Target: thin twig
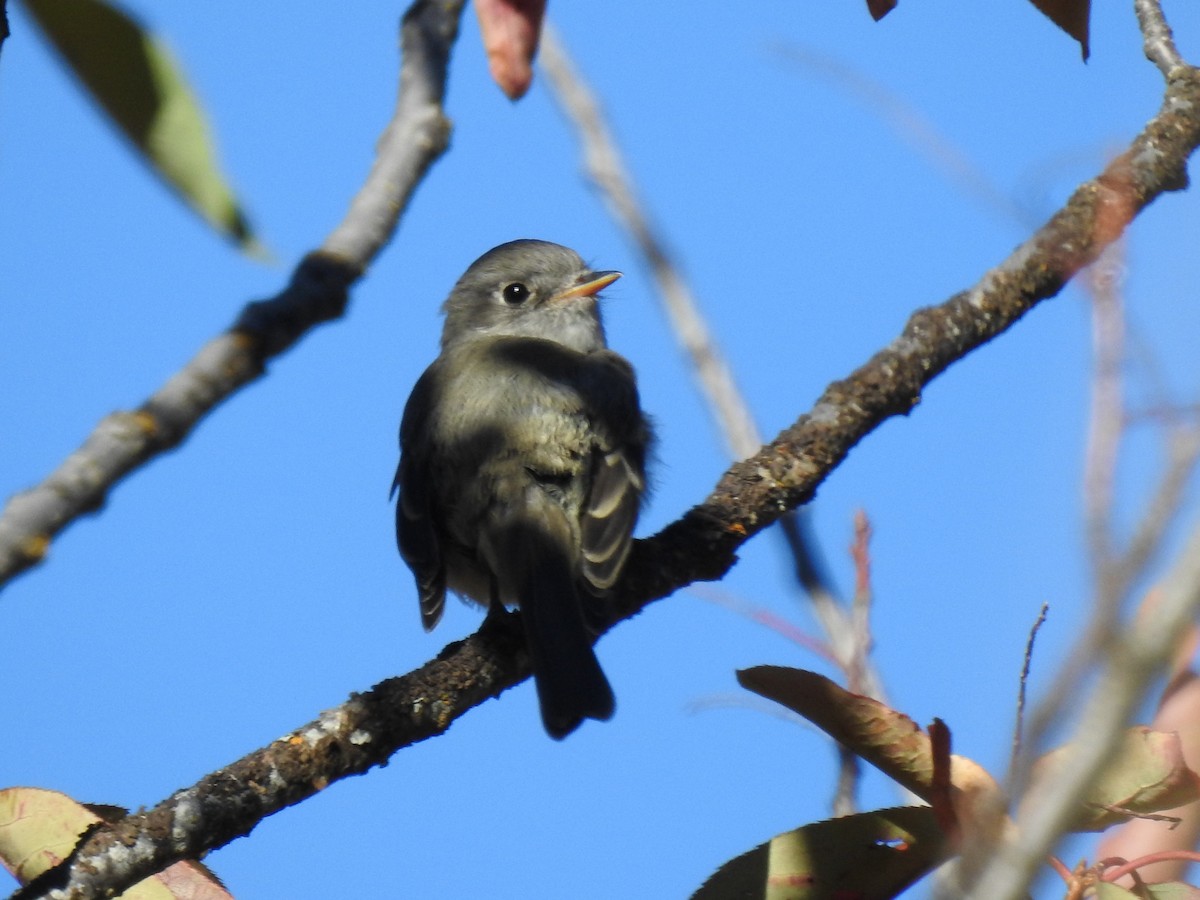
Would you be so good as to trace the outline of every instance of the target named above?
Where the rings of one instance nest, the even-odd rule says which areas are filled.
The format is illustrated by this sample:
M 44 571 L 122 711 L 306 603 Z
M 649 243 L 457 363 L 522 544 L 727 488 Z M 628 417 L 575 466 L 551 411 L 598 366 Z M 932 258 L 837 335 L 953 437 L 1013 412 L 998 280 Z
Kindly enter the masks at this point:
M 790 65 L 821 77 L 860 101 L 891 127 L 895 134 L 958 186 L 966 195 L 974 198 L 984 206 L 1023 227 L 1036 226 L 1030 215 L 991 179 L 971 158 L 940 132 L 934 123 L 903 96 L 883 82 L 870 76 L 863 67 L 847 63 L 837 57 L 825 54 L 814 48 L 788 42 L 776 44 L 772 48 L 776 55 Z
M 870 543 L 872 535 L 872 527 L 865 511 L 857 510 L 854 520 L 854 539 L 850 550 L 855 570 L 855 584 L 850 613 L 854 638 L 854 649 L 851 668 L 848 674 L 848 687 L 856 693 L 867 693 L 870 654 L 873 646 L 870 618 L 873 595 L 871 571 Z
M 854 520 L 854 537 L 850 550 L 855 572 L 854 590 L 850 610 L 851 630 L 854 638 L 852 648 L 844 666 L 849 691 L 882 699 L 880 695 L 869 692 L 869 683 L 875 676 L 869 662 L 872 645 L 870 614 L 872 595 L 870 568 L 870 548 L 871 526 L 864 510 L 858 510 Z M 858 811 L 858 792 L 861 779 L 861 768 L 857 755 L 839 743 L 838 748 L 839 768 L 832 808 L 835 816 L 846 816 Z
M 692 589 L 695 595 L 710 602 L 717 604 L 773 631 L 781 637 L 805 649 L 831 665 L 838 666 L 839 661 L 832 649 L 825 641 L 806 632 L 789 620 L 782 617 L 774 611 L 760 605 L 749 602 L 726 591 L 703 585 Z
M 1143 574 L 1154 556 L 1161 548 L 1171 526 L 1177 521 L 1183 496 L 1200 460 L 1200 429 L 1195 426 L 1179 426 L 1172 431 L 1167 440 L 1167 458 L 1165 468 L 1157 487 L 1136 526 L 1123 555 L 1117 574 L 1126 592 L 1132 587 L 1137 578 Z
M 1117 276 L 1120 266 L 1114 241 L 1080 280 L 1091 298 L 1092 345 L 1093 351 L 1089 421 L 1083 469 L 1083 517 L 1095 597 L 1093 614 L 1054 678 L 1053 684 L 1031 718 L 1027 747 L 1040 748 L 1048 730 L 1063 718 L 1066 707 L 1098 660 L 1108 651 L 1126 594 L 1118 576 L 1120 568 L 1114 534 L 1113 509 L 1117 464 L 1125 424 L 1123 363 L 1125 356 L 1125 331 L 1123 303 Z M 1008 773 L 1010 790 L 1019 792 L 1034 752 L 1013 754 Z
M 287 286 L 274 298 L 248 304 L 231 329 L 212 340 L 136 410 L 109 414 L 74 452 L 39 485 L 11 497 L 0 516 L 0 586 L 42 561 L 54 537 L 84 514 L 102 508 L 111 489 L 126 476 L 185 440 L 202 418 L 264 372 L 268 361 L 289 348 L 315 325 L 342 316 L 348 302 L 348 291 L 392 235 L 415 187 L 448 145 L 451 124 L 442 112 L 447 56 L 456 36 L 463 0 L 418 0 L 405 16 L 401 32 L 402 57 L 398 101 L 392 119 L 379 143 L 373 167 L 345 217 L 321 246 L 300 261 Z
M 1175 45 L 1172 32 L 1163 14 L 1160 0 L 1134 0 L 1135 10 L 1143 36 L 1143 46 L 1146 57 L 1157 66 L 1166 78 L 1171 78 L 1177 69 L 1186 66 Z
M 859 758 L 853 751 L 840 744 L 836 744 L 838 755 L 838 773 L 832 807 L 833 816 L 842 817 L 851 815 L 859 811 L 857 795 L 861 777 L 861 766 Z
M 1173 850 L 1149 854 L 1132 860 L 1103 860 L 1100 865 L 1116 866 L 1109 871 L 1105 871 L 1103 880 L 1107 882 L 1115 882 L 1127 875 L 1133 874 L 1139 869 L 1151 865 L 1159 865 L 1164 862 L 1171 862 L 1200 863 L 1200 853 L 1183 850 Z M 1181 870 L 1186 867 L 1180 866 Z
M 1039 631 L 1046 619 L 1049 607 L 1047 603 L 1043 603 L 1036 619 L 1031 628 L 1027 639 L 1019 682 L 1013 739 L 1007 780 L 1011 782 L 1021 749 L 1024 723 L 1024 715 L 1027 693 L 1027 689 L 1036 638 Z

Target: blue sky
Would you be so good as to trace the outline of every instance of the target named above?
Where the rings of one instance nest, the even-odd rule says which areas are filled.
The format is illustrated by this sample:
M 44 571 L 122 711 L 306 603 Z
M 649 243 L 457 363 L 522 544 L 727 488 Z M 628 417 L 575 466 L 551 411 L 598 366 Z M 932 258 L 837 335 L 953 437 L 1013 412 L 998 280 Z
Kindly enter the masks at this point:
M 396 460 L 395 431 L 409 388 L 436 352 L 439 302 L 467 264 L 490 246 L 519 236 L 556 240 L 627 276 L 606 292 L 610 343 L 634 362 L 660 437 L 655 496 L 638 531 L 649 535 L 704 498 L 728 462 L 632 247 L 583 179 L 575 141 L 541 81 L 515 106 L 490 81 L 470 9 L 452 63 L 447 111 L 456 124 L 451 149 L 420 188 L 395 240 L 356 289 L 346 319 L 318 329 L 202 424 L 186 444 L 118 486 L 104 511 L 73 526 L 53 545 L 49 560 L 0 594 L 0 680 L 10 695 L 0 756 L 0 784 L 52 787 L 85 801 L 147 807 L 386 677 L 408 671 L 478 625 L 479 612 L 453 603 L 435 634 L 422 633 L 410 575 L 395 553 L 387 493 Z M 1162 78 L 1143 58 L 1130 4 L 1096 4 L 1091 61 L 1025 2 L 906 2 L 879 24 L 857 2 L 725 4 L 551 3 L 550 16 L 606 106 L 651 214 L 668 236 L 765 434 L 773 435 L 901 329 L 909 313 L 971 285 L 1026 236 L 1023 225 L 966 190 L 839 81 L 794 62 L 789 47 L 837 59 L 909 103 L 1036 223 L 1131 137 L 1158 107 Z M 0 495 L 41 481 L 110 410 L 134 408 L 251 300 L 276 293 L 294 262 L 332 230 L 364 175 L 395 95 L 396 6 L 210 2 L 206 4 L 129 3 L 174 47 L 213 119 L 223 161 L 277 263 L 242 258 L 163 191 L 94 111 L 16 8 L 0 66 Z M 765 662 L 829 670 L 810 653 L 686 589 L 610 633 L 597 650 L 618 695 L 618 716 L 555 744 L 542 732 L 530 683 L 470 713 L 446 733 L 271 819 L 207 860 L 239 899 L 354 896 L 685 897 L 720 863 L 783 830 L 829 815 L 835 754 L 818 732 L 745 707 L 692 712 L 695 702 L 736 691 L 733 670 Z M 874 522 L 875 660 L 896 706 L 923 723 L 937 715 L 953 729 L 956 751 L 1003 771 L 1025 636 L 1043 600 L 1052 606 L 1034 658 L 1034 693 L 1086 619 L 1088 584 L 1080 526 L 1080 472 L 1087 412 L 1089 317 L 1081 292 L 1072 288 L 940 378 L 912 414 L 873 433 L 821 488 L 813 513 L 835 579 L 849 589 L 851 518 L 862 507 Z M 1134 224 L 1123 270 L 1131 323 L 1179 400 L 1196 397 L 1200 203 L 1182 193 L 1163 198 Z M 720 588 L 815 629 L 791 582 L 777 536 L 761 534 Z M 1159 463 L 1156 442 L 1141 434 L 1122 470 L 1122 514 L 1132 516 Z M 1200 6 L 1176 0 L 1167 6 L 1185 57 L 1200 58 Z M 898 802 L 883 778 L 867 778 L 866 806 Z

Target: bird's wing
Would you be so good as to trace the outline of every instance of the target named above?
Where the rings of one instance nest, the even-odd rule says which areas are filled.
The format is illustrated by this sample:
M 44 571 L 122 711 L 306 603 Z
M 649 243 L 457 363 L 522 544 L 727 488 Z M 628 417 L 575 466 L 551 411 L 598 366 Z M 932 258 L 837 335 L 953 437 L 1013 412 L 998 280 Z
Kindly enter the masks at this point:
M 591 355 L 586 387 L 597 433 L 603 437 L 593 452 L 589 484 L 580 517 L 584 577 L 595 593 L 602 594 L 612 587 L 620 575 L 630 550 L 633 531 L 646 487 L 645 476 L 646 457 L 652 436 L 649 425 L 640 411 L 635 374 L 627 360 L 612 351 L 605 350 Z
M 608 450 L 598 449 L 593 456 L 590 487 L 581 515 L 581 546 L 583 558 L 583 574 L 590 586 L 598 593 L 608 591 L 619 577 L 629 552 L 632 533 L 637 516 L 645 479 L 622 448 Z
M 426 429 L 428 412 L 432 407 L 435 376 L 430 368 L 419 380 L 408 400 L 400 426 L 400 459 L 392 490 L 400 492 L 396 508 L 396 535 L 399 552 L 414 574 L 418 591 L 422 623 L 426 631 L 436 627 L 444 611 L 446 587 L 445 563 L 431 510 L 431 482 L 427 447 L 418 438 Z

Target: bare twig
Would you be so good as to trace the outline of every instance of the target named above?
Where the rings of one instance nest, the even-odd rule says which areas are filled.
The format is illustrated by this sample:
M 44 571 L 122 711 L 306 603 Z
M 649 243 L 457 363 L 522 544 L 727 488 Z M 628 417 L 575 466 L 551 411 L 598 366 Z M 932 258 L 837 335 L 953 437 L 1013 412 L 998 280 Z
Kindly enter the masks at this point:
M 1047 729 L 1062 720 L 1069 702 L 1076 697 L 1096 663 L 1112 650 L 1112 641 L 1133 590 L 1179 514 L 1182 496 L 1200 459 L 1200 429 L 1194 424 L 1178 423 L 1176 415 L 1168 416 L 1167 463 L 1126 547 L 1120 548 L 1113 519 L 1113 501 L 1120 446 L 1131 421 L 1124 408 L 1124 369 L 1127 352 L 1125 316 L 1119 282 L 1120 263 L 1116 258 L 1114 244 L 1088 272 L 1087 284 L 1092 298 L 1093 346 L 1092 402 L 1084 475 L 1084 518 L 1092 569 L 1095 598 L 1092 616 L 1032 718 L 1029 746 L 1040 747 Z M 1018 791 L 1031 755 L 1015 759 L 1009 774 Z M 1158 408 L 1168 409 L 1171 405 L 1163 398 Z
M 773 631 L 781 637 L 805 649 L 831 665 L 838 666 L 839 661 L 828 644 L 819 638 L 806 632 L 791 621 L 767 608 L 744 600 L 726 591 L 706 586 L 700 586 L 692 590 L 697 596 L 722 606 L 744 617 Z
M 862 67 L 849 64 L 834 56 L 827 55 L 814 48 L 791 43 L 779 43 L 772 48 L 779 57 L 790 65 L 824 78 L 867 106 L 903 140 L 960 188 L 968 196 L 1023 227 L 1037 225 L 1030 221 L 1030 214 L 1019 205 L 964 153 L 942 134 L 928 117 L 885 83 L 868 75 Z
M 1030 630 L 1025 649 L 1022 668 L 1020 674 L 1012 748 L 1010 756 L 1009 774 L 1007 780 L 1011 782 L 1016 764 L 1021 750 L 1027 689 L 1036 638 L 1039 631 L 1046 619 L 1048 611 L 1048 604 L 1043 603 L 1037 617 Z
M 1158 552 L 1170 527 L 1178 518 L 1184 493 L 1200 461 L 1200 429 L 1193 425 L 1176 427 L 1167 440 L 1167 462 L 1159 483 L 1136 526 L 1122 557 L 1120 569 L 1116 574 L 1124 590 L 1128 591 L 1140 575 L 1144 573 L 1153 556 Z
M 1104 872 L 1104 880 L 1108 882 L 1115 882 L 1124 877 L 1135 873 L 1140 869 L 1150 865 L 1161 865 L 1165 862 L 1173 862 L 1178 863 L 1177 871 L 1181 872 L 1185 870 L 1189 864 L 1194 864 L 1200 862 L 1200 853 L 1183 850 L 1169 850 L 1150 854 L 1128 861 L 1123 859 L 1115 860 L 1104 860 L 1103 863 L 1116 866 L 1112 870 Z M 1158 880 L 1157 876 L 1152 880 Z
M 406 14 L 401 31 L 402 59 L 398 100 L 394 114 L 379 144 L 375 164 L 344 218 L 318 250 L 303 258 L 280 295 L 247 305 L 232 328 L 211 341 L 135 411 L 115 413 L 103 419 L 89 437 L 42 483 L 11 498 L 0 515 L 0 586 L 41 561 L 54 537 L 83 514 L 99 509 L 116 483 L 154 458 L 180 444 L 207 413 L 263 374 L 268 361 L 287 349 L 315 325 L 341 316 L 348 301 L 348 290 L 391 237 L 415 187 L 448 144 L 450 125 L 441 108 L 449 50 L 455 39 L 463 0 L 418 0 Z
M 984 848 L 972 861 L 977 865 L 968 896 L 1000 900 L 1024 896 L 1033 875 L 1069 823 L 1079 798 L 1108 761 L 1117 736 L 1151 684 L 1168 663 L 1182 629 L 1200 606 L 1200 530 L 1196 534 L 1164 584 L 1163 601 L 1152 614 L 1142 616 L 1131 626 L 1117 626 L 1129 587 L 1159 543 L 1177 507 L 1182 484 L 1195 463 L 1174 441 L 1175 455 L 1127 553 L 1119 557 L 1112 549 L 1110 504 L 1112 469 L 1124 419 L 1116 370 L 1116 351 L 1121 347 L 1119 309 L 1098 291 L 1098 311 L 1105 310 L 1099 325 L 1097 395 L 1105 397 L 1093 409 L 1099 411 L 1108 452 L 1098 453 L 1088 486 L 1101 494 L 1090 498 L 1089 532 L 1096 566 L 1097 610 L 1034 718 L 1030 743 L 1036 747 L 1050 722 L 1061 720 L 1067 699 L 1078 695 L 1089 668 L 1099 663 L 1099 673 L 1076 726 L 1073 763 L 1050 783 L 1026 784 L 1032 754 L 1026 747 L 1010 773 L 1010 792 L 1038 798 L 1025 806 L 1014 842 L 999 848 Z M 1149 57 L 1168 75 L 1166 111 L 1175 85 L 1197 79 L 1197 69 L 1181 65 L 1156 2 L 1136 2 Z M 1119 197 L 1107 214 L 1122 219 Z M 1102 215 L 1097 223 L 1108 230 Z
M 869 661 L 872 644 L 870 625 L 870 611 L 872 595 L 870 568 L 870 550 L 871 526 L 864 510 L 858 510 L 854 520 L 854 537 L 850 550 L 855 572 L 855 583 L 850 610 L 850 618 L 853 640 L 850 656 L 843 662 L 849 691 L 882 699 L 881 693 L 871 693 L 875 675 Z M 839 769 L 832 808 L 835 816 L 845 816 L 858 811 L 858 792 L 862 769 L 857 755 L 839 743 L 838 747 Z
M 861 766 L 858 755 L 841 744 L 836 744 L 838 755 L 838 774 L 832 806 L 832 813 L 836 818 L 851 815 L 859 811 L 857 795 L 861 777 Z
M 1146 57 L 1157 66 L 1166 78 L 1171 78 L 1177 69 L 1186 66 L 1174 43 L 1172 32 L 1163 14 L 1160 0 L 1134 0 L 1134 5 L 1143 37 L 1143 44 Z
M 872 535 L 871 524 L 864 510 L 857 510 L 854 520 L 854 539 L 850 549 L 855 571 L 855 586 L 851 604 L 851 619 L 854 636 L 854 651 L 848 675 L 848 685 L 851 691 L 858 693 L 866 693 L 870 676 L 869 658 L 872 647 L 872 637 L 870 625 L 870 616 L 873 593 L 871 578 L 870 542 Z

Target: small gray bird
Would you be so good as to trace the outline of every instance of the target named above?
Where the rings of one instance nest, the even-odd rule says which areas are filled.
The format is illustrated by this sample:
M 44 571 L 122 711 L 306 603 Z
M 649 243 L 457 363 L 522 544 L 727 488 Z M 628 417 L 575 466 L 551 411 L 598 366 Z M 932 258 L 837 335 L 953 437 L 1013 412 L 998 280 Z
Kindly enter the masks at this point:
M 573 250 L 544 241 L 518 240 L 498 246 L 473 262 L 446 299 L 440 355 L 419 379 L 406 405 L 400 428 L 401 456 L 394 486 L 399 492 L 396 519 L 398 548 L 416 578 L 423 626 L 431 630 L 443 616 L 446 588 L 490 608 L 521 607 L 545 729 L 556 740 L 565 737 L 586 718 L 609 719 L 615 710 L 613 692 L 593 652 L 591 624 L 625 563 L 645 486 L 645 465 L 652 432 L 640 408 L 634 371 L 627 360 L 607 348 L 597 302 L 597 292 L 621 276 L 619 272 L 591 270 Z

